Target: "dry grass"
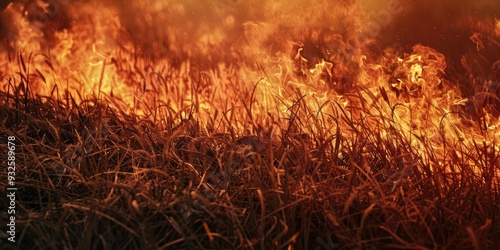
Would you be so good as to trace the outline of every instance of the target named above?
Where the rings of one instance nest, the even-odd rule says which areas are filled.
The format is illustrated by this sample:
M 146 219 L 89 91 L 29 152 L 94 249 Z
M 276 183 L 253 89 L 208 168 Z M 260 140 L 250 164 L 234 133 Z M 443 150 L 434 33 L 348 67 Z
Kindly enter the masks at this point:
M 500 191 L 497 173 L 500 163 L 500 153 L 495 145 L 478 143 L 471 147 L 459 141 L 443 141 L 442 154 L 438 154 L 430 147 L 417 151 L 400 131 L 397 123 L 384 116 L 374 117 L 363 109 L 363 89 L 356 90 L 353 96 L 361 100 L 359 110 L 346 110 L 333 101 L 328 104 L 339 108 L 338 114 L 316 115 L 308 101 L 299 94 L 290 108 L 289 117 L 276 117 L 269 113 L 269 120 L 284 120 L 285 126 L 264 126 L 253 120 L 251 108 L 247 109 L 249 127 L 245 133 L 231 130 L 232 118 L 221 115 L 224 125 L 216 129 L 216 116 L 210 121 L 196 119 L 196 108 L 182 118 L 167 111 L 150 114 L 149 118 L 140 118 L 110 107 L 97 97 L 89 98 L 77 106 L 70 95 L 65 98 L 41 97 L 30 92 L 26 66 L 22 62 L 17 79 L 11 78 L 10 89 L 0 95 L 1 138 L 14 135 L 17 143 L 16 155 L 18 196 L 17 201 L 17 243 L 8 247 L 14 249 L 279 249 L 452 249 L 493 249 L 500 246 L 499 205 Z M 324 121 L 326 117 L 345 126 L 330 127 Z M 3 209 L 9 202 L 3 194 L 0 199 L 0 205 Z M 1 171 L 0 179 L 6 180 L 6 172 Z M 389 136 L 382 136 L 380 131 L 388 131 Z M 6 152 L 6 143 L 2 143 L 2 152 Z M 7 245 L 6 239 L 2 237 L 2 247 Z M 1 210 L 2 219 L 7 211 Z M 354 134 L 348 139 L 345 134 Z

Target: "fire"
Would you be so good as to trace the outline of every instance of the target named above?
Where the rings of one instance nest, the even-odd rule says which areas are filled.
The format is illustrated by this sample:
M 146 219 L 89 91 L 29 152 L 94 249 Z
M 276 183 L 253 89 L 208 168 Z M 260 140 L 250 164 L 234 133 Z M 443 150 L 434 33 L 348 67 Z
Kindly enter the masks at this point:
M 415 6 L 404 1 L 375 2 L 359 1 L 263 1 L 256 3 L 217 0 L 210 4 L 193 1 L 150 1 L 146 4 L 135 2 L 128 6 L 110 1 L 96 2 L 57 1 L 57 6 L 47 6 L 35 13 L 24 12 L 21 3 L 10 4 L 2 13 L 4 36 L 0 67 L 3 91 L 8 91 L 8 78 L 16 78 L 19 52 L 30 69 L 29 86 L 37 95 L 64 98 L 68 92 L 78 103 L 94 97 L 128 113 L 149 117 L 161 112 L 177 118 L 193 115 L 205 126 L 217 118 L 223 125 L 226 118 L 232 123 L 220 126 L 221 131 L 231 126 L 242 133 L 255 124 L 286 127 L 288 122 L 283 117 L 301 116 L 308 120 L 312 113 L 322 124 L 304 126 L 302 133 L 315 133 L 318 126 L 344 131 L 342 135 L 345 141 L 355 140 L 357 128 L 349 120 L 370 124 L 381 136 L 390 139 L 395 130 L 404 135 L 409 146 L 424 159 L 430 156 L 426 148 L 433 148 L 443 163 L 448 160 L 444 147 L 458 144 L 471 148 L 478 143 L 487 143 L 499 151 L 500 139 L 498 59 L 487 54 L 498 55 L 500 30 L 500 21 L 486 13 L 482 16 L 468 16 L 467 22 L 457 21 L 466 12 L 455 5 L 451 10 L 458 16 L 450 18 L 459 27 L 446 33 L 442 22 L 445 9 L 456 4 L 443 3 L 437 10 L 428 13 L 433 24 L 426 23 L 422 14 L 429 10 L 427 0 Z M 475 92 L 466 91 L 467 80 L 482 86 Z M 462 68 L 461 61 L 479 64 Z M 484 11 L 492 1 L 483 1 L 486 7 L 477 7 Z M 37 12 L 43 19 L 32 18 Z M 27 61 L 28 53 L 35 53 Z M 369 8 L 380 8 L 370 12 Z M 481 102 L 488 105 L 477 106 Z

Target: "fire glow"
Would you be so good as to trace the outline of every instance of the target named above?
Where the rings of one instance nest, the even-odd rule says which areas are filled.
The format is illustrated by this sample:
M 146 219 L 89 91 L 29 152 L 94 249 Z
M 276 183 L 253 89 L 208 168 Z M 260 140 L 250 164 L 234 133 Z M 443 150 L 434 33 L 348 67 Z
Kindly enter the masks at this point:
M 493 249 L 500 244 L 500 178 L 500 7 L 497 0 L 307 0 L 152 0 L 127 2 L 112 0 L 0 0 L 0 136 L 9 150 L 9 170 L 0 172 L 0 179 L 16 183 L 15 209 L 0 211 L 0 217 L 14 213 L 8 240 L 19 248 L 165 249 Z M 11 196 L 0 196 L 0 204 L 11 204 Z M 6 243 L 5 231 L 0 233 L 0 246 Z
M 161 113 L 181 119 L 193 114 L 203 126 L 212 126 L 210 133 L 225 132 L 230 129 L 243 133 L 256 124 L 268 127 L 286 127 L 288 123 L 283 117 L 301 116 L 312 123 L 301 127 L 297 133 L 314 134 L 320 130 L 317 126 L 329 129 L 333 137 L 339 129 L 345 142 L 355 141 L 360 132 L 356 124 L 368 125 L 379 133 L 365 136 L 378 136 L 390 139 L 394 131 L 405 135 L 405 145 L 425 161 L 431 153 L 445 165 L 450 156 L 446 152 L 447 147 L 471 147 L 478 144 L 492 145 L 496 151 L 500 150 L 499 87 L 499 62 L 485 56 L 499 56 L 500 18 L 483 13 L 460 20 L 463 9 L 482 6 L 455 7 L 448 13 L 446 3 L 431 9 L 428 1 L 413 5 L 407 1 L 318 1 L 314 3 L 303 1 L 213 1 L 209 3 L 192 1 L 136 1 L 123 6 L 119 1 L 51 1 L 36 3 L 14 2 L 2 11 L 3 37 L 0 71 L 2 90 L 6 92 L 21 83 L 15 76 L 20 64 L 29 69 L 29 78 L 24 81 L 35 95 L 66 99 L 70 94 L 78 103 L 88 99 L 100 100 L 117 109 L 154 120 Z M 440 16 L 458 15 L 450 18 L 449 33 L 423 39 L 427 28 L 430 36 L 444 31 Z M 437 24 L 424 23 L 426 16 Z M 487 10 L 491 1 L 481 1 Z M 322 123 L 313 123 L 312 114 Z M 473 85 L 475 89 L 467 89 L 461 85 Z M 19 54 L 23 55 L 25 61 L 20 63 Z M 296 105 L 299 101 L 307 105 Z M 448 56 L 454 60 L 451 65 Z

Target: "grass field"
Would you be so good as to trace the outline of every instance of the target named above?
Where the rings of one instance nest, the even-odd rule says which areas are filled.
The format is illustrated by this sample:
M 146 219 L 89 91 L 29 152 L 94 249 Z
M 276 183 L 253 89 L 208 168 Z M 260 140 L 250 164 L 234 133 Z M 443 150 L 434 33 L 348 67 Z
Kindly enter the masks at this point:
M 412 44 L 402 49 L 357 41 L 366 37 L 363 22 L 371 22 L 368 15 L 352 16 L 360 6 L 321 2 L 321 7 L 342 9 L 314 16 L 314 6 L 290 5 L 283 15 L 280 4 L 266 2 L 254 13 L 246 2 L 214 8 L 219 21 L 198 27 L 199 22 L 169 23 L 163 33 L 150 29 L 134 30 L 152 21 L 172 21 L 156 15 L 160 4 L 139 9 L 148 12 L 142 23 L 128 23 L 122 17 L 135 14 L 131 9 L 115 9 L 121 17 L 109 17 L 110 9 L 89 7 L 84 4 L 65 10 L 65 14 L 83 20 L 61 31 L 50 26 L 18 27 L 19 42 L 13 47 L 6 46 L 1 54 L 0 130 L 2 165 L 15 160 L 15 208 L 16 243 L 10 243 L 6 227 L 10 197 L 0 195 L 2 226 L 0 241 L 2 249 L 493 249 L 500 247 L 500 83 L 498 61 L 489 66 L 488 56 L 499 54 L 498 35 L 476 37 L 477 52 L 462 57 L 462 72 L 438 50 L 421 44 Z M 187 10 L 204 11 L 190 0 L 184 5 L 170 0 L 169 10 L 182 20 Z M 8 170 L 5 166 L 0 173 L 1 189 L 7 191 Z M 312 15 L 303 23 L 293 14 L 296 8 Z M 239 23 L 240 19 L 253 17 L 267 21 Z M 323 20 L 341 25 L 325 29 Z M 183 29 L 198 35 L 183 38 Z M 15 143 L 15 149 L 9 148 L 8 141 Z M 53 41 L 39 40 L 49 35 Z M 477 64 L 489 70 L 480 72 Z M 243 26 L 240 35 L 232 34 Z M 140 47 L 139 37 L 146 40 Z

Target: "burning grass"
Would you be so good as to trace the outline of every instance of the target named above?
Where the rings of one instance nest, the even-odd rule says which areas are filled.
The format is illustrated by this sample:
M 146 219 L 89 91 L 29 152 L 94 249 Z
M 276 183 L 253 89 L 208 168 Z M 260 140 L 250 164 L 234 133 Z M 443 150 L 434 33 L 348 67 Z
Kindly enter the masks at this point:
M 52 31 L 49 43 L 38 42 L 26 48 L 36 51 L 49 47 L 47 54 L 3 53 L 0 74 L 4 82 L 0 97 L 1 136 L 16 136 L 17 236 L 13 249 L 75 249 L 367 249 L 395 248 L 407 249 L 462 248 L 493 249 L 500 245 L 499 207 L 500 189 L 500 139 L 498 64 L 487 56 L 498 54 L 498 36 L 475 33 L 471 38 L 478 52 L 462 57 L 462 70 L 448 70 L 447 56 L 421 43 L 402 49 L 366 41 L 365 15 L 354 16 L 360 9 L 350 1 L 320 2 L 321 7 L 337 7 L 316 17 L 318 8 L 298 2 L 287 6 L 283 3 L 270 3 L 250 11 L 231 9 L 239 14 L 222 16 L 222 26 L 209 32 L 195 22 L 172 23 L 164 34 L 150 28 L 140 32 L 146 42 L 140 46 L 130 29 L 150 25 L 151 20 L 169 21 L 161 15 L 163 5 L 139 6 L 148 14 L 137 22 L 107 16 L 115 10 L 123 16 L 134 15 L 125 6 L 109 9 L 103 4 L 94 16 L 93 8 L 75 3 L 76 9 L 67 8 L 65 15 L 88 21 L 74 23 L 59 31 L 41 29 L 21 38 L 17 45 L 29 44 Z M 200 6 L 174 2 L 170 11 L 180 20 L 191 10 L 196 14 Z M 292 13 L 299 8 L 315 17 L 305 22 Z M 229 34 L 241 27 L 242 41 Z M 7 207 L 8 197 L 1 196 L 0 207 Z M 195 37 L 183 37 L 182 29 L 194 33 Z M 256 18 L 260 20 L 237 25 L 239 21 Z M 2 231 L 1 246 L 9 244 Z M 338 26 L 325 27 L 325 20 Z M 7 179 L 6 171 L 1 171 L 0 178 Z M 23 25 L 19 34 L 28 34 Z M 148 56 L 147 50 L 159 52 Z
M 19 146 L 16 153 L 18 194 L 17 201 L 18 247 L 24 249 L 55 248 L 145 249 L 160 248 L 261 249 L 294 247 L 299 249 L 316 247 L 345 249 L 356 248 L 492 248 L 499 244 L 498 211 L 499 207 L 498 170 L 500 155 L 495 144 L 476 142 L 471 146 L 460 140 L 443 141 L 441 148 L 425 147 L 427 138 L 419 138 L 424 146 L 417 150 L 397 122 L 376 118 L 376 124 L 360 106 L 358 118 L 339 103 L 333 103 L 341 112 L 328 118 L 349 126 L 327 127 L 323 119 L 327 114 L 318 115 L 302 97 L 298 96 L 291 107 L 289 117 L 279 117 L 269 114 L 269 120 L 285 120 L 285 126 L 266 126 L 250 122 L 246 132 L 234 131 L 231 118 L 224 116 L 222 131 L 197 119 L 193 111 L 184 117 L 165 116 L 166 112 L 147 118 L 135 116 L 110 107 L 97 98 L 89 98 L 77 106 L 71 96 L 65 99 L 35 96 L 29 92 L 28 78 L 20 71 L 18 83 L 1 96 L 2 137 L 14 135 Z M 1 200 L 4 208 L 8 202 L 4 195 Z M 363 97 L 361 88 L 356 96 Z

